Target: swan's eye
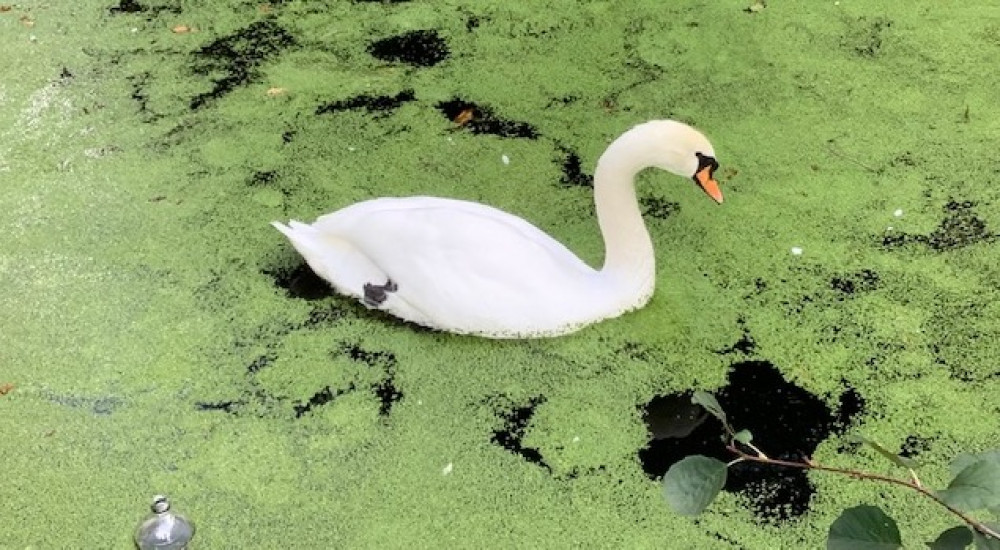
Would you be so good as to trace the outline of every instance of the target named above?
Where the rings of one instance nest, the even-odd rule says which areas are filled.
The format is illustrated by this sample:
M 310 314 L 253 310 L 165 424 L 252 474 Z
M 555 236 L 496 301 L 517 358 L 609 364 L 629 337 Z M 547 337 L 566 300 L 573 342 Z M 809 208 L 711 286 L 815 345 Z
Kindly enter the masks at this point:
M 699 152 L 695 153 L 698 163 L 697 168 L 695 172 L 696 174 L 708 167 L 708 171 L 709 177 L 712 177 L 719 166 L 719 164 L 713 156 L 705 155 Z

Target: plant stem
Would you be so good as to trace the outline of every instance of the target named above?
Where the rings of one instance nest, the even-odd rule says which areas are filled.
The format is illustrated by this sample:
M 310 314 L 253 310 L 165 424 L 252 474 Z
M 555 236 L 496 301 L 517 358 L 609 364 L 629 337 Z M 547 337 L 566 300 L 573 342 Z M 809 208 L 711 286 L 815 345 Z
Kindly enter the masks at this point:
M 857 479 L 879 481 L 907 487 L 924 495 L 945 508 L 955 515 L 972 528 L 984 535 L 1000 540 L 1000 533 L 972 517 L 948 504 L 931 491 L 917 481 L 911 481 L 878 474 L 821 465 L 810 460 L 806 462 L 798 462 L 769 458 L 762 453 L 755 455 L 744 452 L 731 442 L 727 444 L 727 449 L 742 460 L 772 465 L 803 469 L 810 469 L 841 474 Z

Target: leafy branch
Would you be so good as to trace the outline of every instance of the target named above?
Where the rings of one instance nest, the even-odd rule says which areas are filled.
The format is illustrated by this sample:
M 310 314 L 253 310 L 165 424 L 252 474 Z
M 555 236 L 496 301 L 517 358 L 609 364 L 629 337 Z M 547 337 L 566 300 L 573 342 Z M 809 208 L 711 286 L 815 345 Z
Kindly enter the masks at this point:
M 965 524 L 948 529 L 928 546 L 933 550 L 961 550 L 974 543 L 977 550 L 1000 550 L 1000 525 L 979 520 L 970 513 L 986 509 L 1000 518 L 1000 449 L 975 455 L 961 454 L 952 463 L 953 478 L 945 490 L 928 489 L 918 478 L 916 462 L 891 452 L 867 437 L 860 440 L 893 464 L 907 471 L 908 477 L 895 477 L 863 471 L 822 465 L 807 457 L 800 461 L 771 458 L 755 445 L 750 430 L 734 430 L 724 411 L 714 396 L 704 391 L 695 391 L 691 401 L 699 405 L 720 421 L 724 429 L 723 444 L 734 457 L 729 463 L 700 455 L 689 456 L 671 466 L 663 480 L 664 496 L 675 511 L 683 515 L 698 515 L 710 504 L 725 485 L 728 468 L 743 461 L 782 467 L 822 471 L 861 480 L 880 482 L 906 487 L 927 497 L 960 519 Z M 831 525 L 827 540 L 827 550 L 902 548 L 901 538 L 897 523 L 877 506 L 862 505 L 845 510 Z

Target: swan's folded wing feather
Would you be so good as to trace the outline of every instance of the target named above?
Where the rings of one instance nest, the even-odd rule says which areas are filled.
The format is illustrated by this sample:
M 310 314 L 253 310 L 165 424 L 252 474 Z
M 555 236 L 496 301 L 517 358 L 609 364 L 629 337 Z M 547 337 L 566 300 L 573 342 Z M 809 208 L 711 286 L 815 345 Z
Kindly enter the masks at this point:
M 413 307 L 435 318 L 459 312 L 467 324 L 473 316 L 486 320 L 517 315 L 531 315 L 539 318 L 568 315 L 580 305 L 581 296 L 593 296 L 594 271 L 565 247 L 528 222 L 492 207 L 463 201 L 431 198 L 378 199 L 357 204 L 317 220 L 314 227 L 349 240 L 398 284 L 398 296 Z

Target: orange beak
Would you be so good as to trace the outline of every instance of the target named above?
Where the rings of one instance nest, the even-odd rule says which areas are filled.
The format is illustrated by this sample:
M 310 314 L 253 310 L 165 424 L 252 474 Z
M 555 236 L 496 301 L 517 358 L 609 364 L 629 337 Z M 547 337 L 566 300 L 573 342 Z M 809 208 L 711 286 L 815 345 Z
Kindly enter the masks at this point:
M 694 178 L 709 196 L 719 204 L 723 203 L 723 196 L 717 181 L 711 177 L 711 170 L 709 166 L 705 166 L 696 173 Z

